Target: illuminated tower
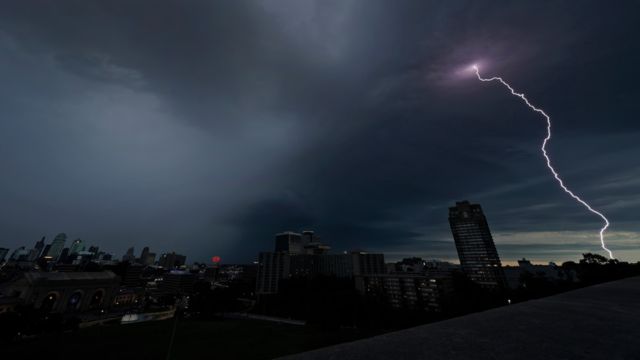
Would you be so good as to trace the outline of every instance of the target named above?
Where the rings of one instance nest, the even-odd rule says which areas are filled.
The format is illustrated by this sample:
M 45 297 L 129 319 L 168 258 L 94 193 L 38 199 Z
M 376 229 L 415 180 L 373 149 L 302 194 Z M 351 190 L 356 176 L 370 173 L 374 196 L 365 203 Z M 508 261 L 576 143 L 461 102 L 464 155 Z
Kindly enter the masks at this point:
M 85 248 L 82 240 L 80 239 L 75 239 L 70 247 L 69 254 L 76 254 L 80 252 L 80 251 L 84 251 Z
M 497 251 L 485 216 L 479 204 L 471 204 L 467 201 L 456 202 L 456 206 L 449 209 L 449 220 L 457 251 L 463 271 L 471 280 L 486 288 L 502 288 L 506 285 L 505 277 Z

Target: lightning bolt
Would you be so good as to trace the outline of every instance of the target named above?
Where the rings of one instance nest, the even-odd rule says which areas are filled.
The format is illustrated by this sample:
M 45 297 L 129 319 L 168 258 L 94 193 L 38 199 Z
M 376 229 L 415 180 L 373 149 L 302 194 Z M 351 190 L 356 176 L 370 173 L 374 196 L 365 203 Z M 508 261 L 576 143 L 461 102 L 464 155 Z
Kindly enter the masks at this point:
M 551 160 L 548 154 L 546 147 L 552 136 L 551 129 L 551 118 L 543 110 L 532 105 L 523 93 L 518 93 L 505 81 L 500 77 L 483 78 L 480 74 L 479 69 L 477 65 L 473 65 L 472 67 L 478 79 L 483 82 L 487 82 L 498 81 L 508 89 L 512 95 L 521 98 L 526 105 L 535 112 L 539 113 L 545 118 L 547 125 L 547 134 L 542 143 L 541 148 L 542 153 L 546 161 L 547 166 L 563 190 L 570 196 L 585 207 L 592 213 L 598 216 L 604 221 L 604 225 L 600 230 L 599 234 L 601 246 L 608 254 L 612 260 L 614 257 L 612 251 L 607 248 L 604 241 L 604 234 L 610 224 L 607 218 L 600 212 L 592 208 L 588 203 L 568 189 L 559 175 L 552 165 Z

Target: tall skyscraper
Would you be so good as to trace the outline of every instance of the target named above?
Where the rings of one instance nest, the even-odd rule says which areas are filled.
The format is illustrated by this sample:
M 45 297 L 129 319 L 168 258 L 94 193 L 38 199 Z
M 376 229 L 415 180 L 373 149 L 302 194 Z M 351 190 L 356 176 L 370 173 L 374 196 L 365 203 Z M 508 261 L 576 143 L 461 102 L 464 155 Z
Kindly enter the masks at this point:
M 140 259 L 139 263 L 143 265 L 153 265 L 153 264 L 156 260 L 156 253 L 153 253 L 150 251 L 148 246 L 145 246 L 140 255 Z
M 51 244 L 46 244 L 42 252 L 41 253 L 40 257 L 42 258 L 50 255 L 48 255 L 50 251 Z
M 149 247 L 144 247 L 141 253 L 141 254 L 140 258 L 138 262 L 144 265 L 153 265 L 155 261 L 155 258 L 156 254 L 150 251 Z
M 479 204 L 471 204 L 467 201 L 456 202 L 456 206 L 449 209 L 449 221 L 462 269 L 471 280 L 486 288 L 504 288 L 506 283 L 505 277 L 497 251 L 485 216 Z
M 123 255 L 122 260 L 123 262 L 127 261 L 126 262 L 134 263 L 135 261 L 134 247 L 130 247 L 127 251 L 125 255 Z
M 146 256 L 142 260 L 142 264 L 145 265 L 149 266 L 154 265 L 156 256 L 156 253 L 152 252 L 148 252 Z
M 57 260 L 57 259 L 60 255 L 64 247 L 67 237 L 68 236 L 64 233 L 59 233 L 61 234 L 56 235 L 47 253 L 46 252 L 46 256 L 50 256 L 53 260 Z
M 40 255 L 41 254 L 44 247 L 44 242 L 46 238 L 44 235 L 35 245 L 33 249 L 31 249 L 29 256 L 29 261 L 33 261 L 37 259 Z
M 67 260 L 68 262 L 70 256 L 70 252 L 69 248 L 65 248 L 67 247 L 63 248 L 58 257 L 57 260 L 60 263 L 67 263 Z
M 75 239 L 70 247 L 69 254 L 76 254 L 80 252 L 80 251 L 84 251 L 85 247 L 82 240 L 80 239 Z
M 141 253 L 140 259 L 139 263 L 144 263 L 145 261 L 145 259 L 149 252 L 149 247 L 144 247 Z

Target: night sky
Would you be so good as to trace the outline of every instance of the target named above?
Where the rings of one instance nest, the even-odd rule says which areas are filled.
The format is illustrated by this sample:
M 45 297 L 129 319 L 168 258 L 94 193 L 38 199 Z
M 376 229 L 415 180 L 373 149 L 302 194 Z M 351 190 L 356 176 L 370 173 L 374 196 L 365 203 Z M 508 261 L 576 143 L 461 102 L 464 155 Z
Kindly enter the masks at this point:
M 498 84 L 480 82 L 463 69 L 478 61 L 484 76 L 501 75 L 552 116 L 555 132 L 549 148 L 556 167 L 569 186 L 609 217 L 612 225 L 606 239 L 617 258 L 639 261 L 640 109 L 640 3 L 636 1 L 321 1 L 279 0 L 257 1 L 30 1 L 3 1 L 0 7 L 0 247 L 32 246 L 44 234 L 50 240 L 61 231 L 120 256 L 129 247 L 185 253 L 190 261 L 204 261 L 217 254 L 226 262 L 248 262 L 273 247 L 273 235 L 279 231 L 312 229 L 336 251 L 359 249 L 384 252 L 388 260 L 411 256 L 457 260 L 447 218 L 449 205 L 465 199 L 482 204 L 504 262 L 524 257 L 537 261 L 577 260 L 586 251 L 599 252 L 600 219 L 571 200 L 554 182 L 539 151 L 546 123 Z

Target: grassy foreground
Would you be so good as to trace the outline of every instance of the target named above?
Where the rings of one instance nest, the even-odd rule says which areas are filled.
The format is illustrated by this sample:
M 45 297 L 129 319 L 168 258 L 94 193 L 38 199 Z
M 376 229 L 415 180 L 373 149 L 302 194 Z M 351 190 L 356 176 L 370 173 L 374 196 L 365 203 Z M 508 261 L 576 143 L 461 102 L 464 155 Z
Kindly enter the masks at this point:
M 181 319 L 178 324 L 170 359 L 216 358 L 231 359 L 268 359 L 322 347 L 342 342 L 355 340 L 369 335 L 354 330 L 322 331 L 303 326 L 298 326 L 251 320 L 219 320 L 205 321 Z M 6 345 L 2 354 L 10 358 L 17 356 L 24 358 L 63 358 L 88 357 L 95 359 L 166 359 L 174 320 L 134 324 L 99 326 L 85 329 L 72 333 L 55 334 Z

